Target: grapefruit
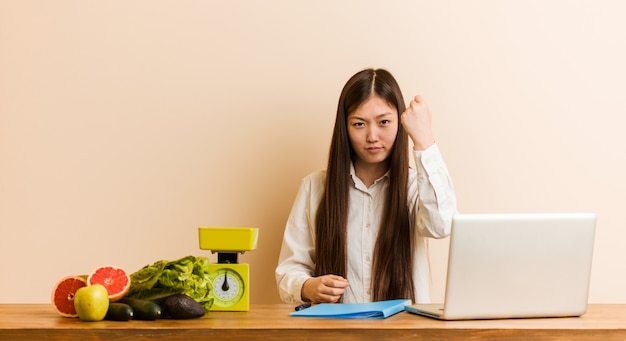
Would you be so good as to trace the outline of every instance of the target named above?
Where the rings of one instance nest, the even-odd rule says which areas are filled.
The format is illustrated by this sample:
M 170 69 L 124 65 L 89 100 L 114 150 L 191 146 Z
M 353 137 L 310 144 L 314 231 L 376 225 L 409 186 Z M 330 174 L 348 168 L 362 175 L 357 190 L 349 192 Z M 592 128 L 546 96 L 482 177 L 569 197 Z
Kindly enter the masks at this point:
M 61 315 L 65 317 L 78 317 L 78 315 L 74 305 L 74 297 L 77 290 L 88 285 L 86 279 L 78 276 L 66 276 L 57 282 L 53 289 L 51 299 L 54 309 Z
M 96 269 L 88 276 L 87 281 L 88 285 L 99 284 L 103 285 L 107 290 L 110 302 L 114 302 L 124 297 L 128 292 L 130 288 L 131 280 L 127 273 L 122 267 L 110 266 L 103 266 Z

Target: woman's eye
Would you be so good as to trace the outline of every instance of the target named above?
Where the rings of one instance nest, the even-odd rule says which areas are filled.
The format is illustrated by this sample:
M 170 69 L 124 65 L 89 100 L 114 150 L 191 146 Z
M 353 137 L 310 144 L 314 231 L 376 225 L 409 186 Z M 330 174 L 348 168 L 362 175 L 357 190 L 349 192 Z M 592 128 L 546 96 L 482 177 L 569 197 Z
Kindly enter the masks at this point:
M 363 127 L 364 125 L 364 123 L 362 122 L 357 122 L 353 123 L 353 126 L 356 127 Z
M 383 120 L 379 123 L 381 123 L 381 125 L 388 125 L 390 121 L 391 120 Z

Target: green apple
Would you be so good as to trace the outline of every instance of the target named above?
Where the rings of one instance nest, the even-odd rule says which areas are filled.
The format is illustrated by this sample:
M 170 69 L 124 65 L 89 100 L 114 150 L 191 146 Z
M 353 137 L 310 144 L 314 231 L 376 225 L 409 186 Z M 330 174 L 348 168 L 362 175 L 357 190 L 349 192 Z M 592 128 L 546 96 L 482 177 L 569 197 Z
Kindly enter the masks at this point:
M 99 321 L 103 320 L 107 312 L 109 305 L 109 299 L 107 290 L 102 284 L 95 284 L 84 287 L 82 287 L 76 291 L 74 298 L 74 305 L 79 317 L 83 321 Z

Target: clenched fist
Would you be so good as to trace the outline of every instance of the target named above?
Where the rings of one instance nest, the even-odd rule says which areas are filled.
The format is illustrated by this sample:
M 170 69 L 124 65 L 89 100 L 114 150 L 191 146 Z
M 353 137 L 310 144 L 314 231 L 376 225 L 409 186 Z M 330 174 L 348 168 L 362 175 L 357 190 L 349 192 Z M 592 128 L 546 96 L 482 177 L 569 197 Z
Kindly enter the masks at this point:
M 406 109 L 401 115 L 401 123 L 409 136 L 413 142 L 415 150 L 424 150 L 431 146 L 435 141 L 431 126 L 432 115 L 430 110 L 424 99 L 421 96 L 417 95 L 409 104 Z

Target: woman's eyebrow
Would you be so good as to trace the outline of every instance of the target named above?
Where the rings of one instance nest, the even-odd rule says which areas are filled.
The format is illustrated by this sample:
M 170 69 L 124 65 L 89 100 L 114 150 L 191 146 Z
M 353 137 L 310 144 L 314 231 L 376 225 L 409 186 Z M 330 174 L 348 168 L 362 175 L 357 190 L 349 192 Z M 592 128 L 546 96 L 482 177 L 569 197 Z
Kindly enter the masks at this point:
M 386 112 L 379 114 L 375 116 L 376 119 L 391 115 L 395 115 L 391 112 Z M 348 116 L 348 119 L 357 119 L 365 121 L 366 119 L 360 116 L 355 115 L 352 115 Z

